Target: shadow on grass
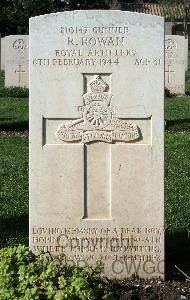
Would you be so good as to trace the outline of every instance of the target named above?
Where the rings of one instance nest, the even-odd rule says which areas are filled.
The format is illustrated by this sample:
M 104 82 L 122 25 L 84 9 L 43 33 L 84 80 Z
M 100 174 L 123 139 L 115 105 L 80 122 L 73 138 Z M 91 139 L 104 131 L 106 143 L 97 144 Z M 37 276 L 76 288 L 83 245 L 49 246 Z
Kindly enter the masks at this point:
M 165 240 L 165 247 L 166 255 L 165 260 L 166 264 L 166 280 L 186 280 L 185 276 L 180 273 L 175 267 L 176 264 L 178 268 L 179 268 L 189 276 L 190 276 L 190 240 L 188 237 L 188 232 L 184 230 L 185 231 L 172 233 L 173 234 L 166 233 Z
M 179 119 L 175 120 L 166 120 L 166 124 L 165 129 L 169 131 L 179 132 L 180 131 L 186 131 L 190 130 L 190 119 Z
M 4 123 L 0 124 L 0 131 L 19 131 L 28 130 L 29 126 L 29 122 L 28 121 L 24 121 L 18 122 L 14 121 L 16 122 Z M 0 118 L 0 122 L 3 121 L 5 121 L 1 119 L 3 118 Z
M 19 244 L 23 244 L 28 245 L 29 220 L 29 216 L 26 214 L 22 214 L 24 215 L 13 216 L 15 217 L 6 218 L 0 217 L 0 248 L 10 246 L 14 246 Z

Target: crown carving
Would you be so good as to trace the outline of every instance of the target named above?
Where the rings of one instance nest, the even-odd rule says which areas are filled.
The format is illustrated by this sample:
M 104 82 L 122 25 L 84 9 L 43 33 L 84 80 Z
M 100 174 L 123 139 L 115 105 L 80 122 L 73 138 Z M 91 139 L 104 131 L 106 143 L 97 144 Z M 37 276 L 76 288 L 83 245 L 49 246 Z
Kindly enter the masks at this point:
M 108 87 L 109 88 L 108 84 L 104 81 L 103 80 L 99 74 L 98 76 L 96 76 L 95 80 L 94 80 L 89 84 L 90 86 L 91 91 L 97 93 L 101 93 L 107 91 Z

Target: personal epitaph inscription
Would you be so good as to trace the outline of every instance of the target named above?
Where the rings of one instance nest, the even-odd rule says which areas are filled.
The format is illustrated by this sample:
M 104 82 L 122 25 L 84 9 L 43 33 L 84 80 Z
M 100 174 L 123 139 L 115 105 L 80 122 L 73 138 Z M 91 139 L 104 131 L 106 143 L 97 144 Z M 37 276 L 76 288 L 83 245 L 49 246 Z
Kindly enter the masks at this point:
M 183 36 L 171 35 L 166 35 L 165 38 L 165 86 L 171 93 L 176 94 L 184 94 L 185 92 L 185 39 Z
M 40 249 L 56 254 L 64 253 L 66 261 L 81 266 L 87 264 L 94 265 L 101 260 L 104 264 L 104 274 L 110 278 L 125 278 L 137 273 L 141 277 L 164 277 L 164 215 L 163 144 L 164 120 L 163 116 L 164 64 L 164 18 L 143 14 L 115 11 L 72 11 L 36 17 L 30 19 L 30 173 L 30 246 L 35 253 Z
M 6 36 L 5 39 L 5 86 L 13 86 L 28 87 L 28 71 L 29 67 L 28 56 L 28 36 L 26 35 L 13 35 L 11 36 Z

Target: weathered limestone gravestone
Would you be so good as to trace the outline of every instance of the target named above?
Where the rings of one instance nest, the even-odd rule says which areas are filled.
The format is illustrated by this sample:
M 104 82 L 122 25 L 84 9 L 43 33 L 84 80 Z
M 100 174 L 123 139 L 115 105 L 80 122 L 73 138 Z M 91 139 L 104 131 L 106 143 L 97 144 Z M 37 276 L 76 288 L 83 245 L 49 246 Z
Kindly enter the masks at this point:
M 186 37 L 185 40 L 185 71 L 188 71 L 188 53 L 189 49 L 188 44 L 188 37 Z
M 172 28 L 174 25 L 174 23 L 172 22 L 165 22 L 165 34 L 168 35 L 172 35 Z
M 5 37 L 4 37 L 2 38 L 1 39 L 1 70 L 5 70 Z
M 163 142 L 164 123 L 163 119 L 164 87 L 164 18 L 143 14 L 115 11 L 71 11 L 30 18 L 30 197 L 30 245 L 34 252 L 41 248 L 54 254 L 65 253 L 66 260 L 83 266 L 86 262 L 92 265 L 101 260 L 105 263 L 104 273 L 110 277 L 128 277 L 135 273 L 142 277 L 164 277 L 164 190 L 163 171 L 164 167 Z
M 26 35 L 13 35 L 9 36 L 6 36 L 5 39 L 5 86 L 15 86 L 28 87 L 29 82 L 28 79 L 29 60 L 28 55 L 28 36 Z
M 189 70 L 188 69 L 188 35 L 183 31 L 176 31 L 176 33 L 174 34 L 182 36 L 186 39 L 185 40 L 184 50 L 185 52 L 185 71 Z M 165 32 L 167 35 L 166 31 Z
M 176 94 L 184 94 L 185 92 L 185 57 L 186 53 L 185 48 L 185 40 L 184 36 L 172 35 L 166 35 L 165 38 L 165 86 L 171 93 Z

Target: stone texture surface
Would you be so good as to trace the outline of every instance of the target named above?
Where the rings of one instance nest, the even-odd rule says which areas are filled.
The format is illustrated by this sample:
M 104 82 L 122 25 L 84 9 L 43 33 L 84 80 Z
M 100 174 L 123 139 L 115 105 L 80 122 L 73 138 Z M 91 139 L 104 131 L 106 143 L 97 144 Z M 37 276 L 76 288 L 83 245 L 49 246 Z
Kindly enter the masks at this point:
M 185 70 L 188 71 L 188 52 L 189 48 L 188 43 L 188 37 L 186 37 L 185 40 Z
M 172 28 L 174 25 L 174 23 L 172 22 L 165 22 L 165 34 L 168 35 L 172 35 Z
M 184 36 L 174 35 L 166 35 L 165 38 L 165 86 L 171 93 L 176 94 L 184 94 L 185 92 L 185 63 L 186 49 L 185 38 Z
M 26 35 L 11 35 L 5 37 L 5 86 L 13 86 L 28 87 L 29 82 L 28 75 L 29 70 L 28 45 L 28 36 Z
M 128 277 L 135 273 L 142 277 L 164 277 L 164 129 L 163 113 L 164 93 L 164 18 L 143 14 L 115 11 L 74 11 L 41 16 L 30 19 L 30 245 L 35 252 L 39 248 L 55 253 L 65 252 L 67 260 L 83 265 L 85 261 L 93 265 L 100 259 L 105 263 L 104 271 L 106 276 L 121 278 Z

